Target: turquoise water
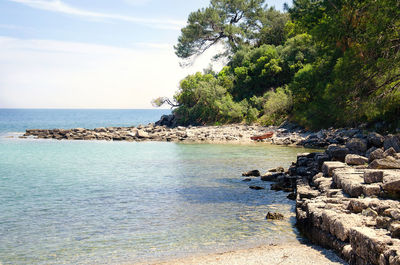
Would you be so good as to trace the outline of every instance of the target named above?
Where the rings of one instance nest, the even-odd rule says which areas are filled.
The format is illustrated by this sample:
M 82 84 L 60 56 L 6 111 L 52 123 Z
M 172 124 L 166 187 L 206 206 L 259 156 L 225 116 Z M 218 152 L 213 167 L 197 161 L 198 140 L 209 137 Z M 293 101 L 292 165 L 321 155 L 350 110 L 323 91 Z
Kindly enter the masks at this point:
M 280 165 L 288 166 L 298 152 L 304 152 L 304 149 L 279 147 L 266 145 L 221 145 L 142 142 L 65 141 L 7 138 L 8 133 L 0 136 L 0 264 L 117 264 L 156 260 L 202 252 L 206 253 L 276 242 L 296 240 L 297 235 L 294 229 L 293 203 L 286 198 L 286 193 L 269 191 L 269 183 L 255 180 L 249 183 L 242 182 L 241 171 L 257 168 L 263 170 Z M 265 215 L 270 210 L 282 212 L 287 217 L 285 222 L 270 222 L 265 220 Z M 24 128 L 29 121 L 14 120 L 3 132 Z M 247 187 L 254 184 L 266 187 L 266 190 L 255 191 Z M 99 121 L 90 120 L 92 126 L 110 126 Z M 36 127 L 41 128 L 40 117 L 36 116 Z M 141 120 L 138 116 L 132 118 L 132 124 Z M 75 122 L 66 119 L 64 123 L 69 125 Z M 4 117 L 0 116 L 0 124 L 4 125 Z M 46 121 L 47 126 L 56 127 L 51 122 Z M 82 124 L 78 127 L 91 127 Z M 146 117 L 154 115 L 147 112 Z

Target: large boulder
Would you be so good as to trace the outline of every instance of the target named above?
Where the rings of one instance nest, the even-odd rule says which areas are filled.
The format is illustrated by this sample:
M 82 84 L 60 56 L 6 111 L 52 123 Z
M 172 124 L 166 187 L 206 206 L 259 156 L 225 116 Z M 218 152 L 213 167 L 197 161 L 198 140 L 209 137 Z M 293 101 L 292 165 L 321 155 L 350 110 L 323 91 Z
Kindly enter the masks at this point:
M 137 133 L 137 137 L 140 138 L 148 138 L 150 137 L 148 133 L 142 130 L 138 130 Z
M 400 169 L 400 161 L 394 159 L 390 159 L 388 156 L 387 158 L 377 159 L 376 159 L 370 163 L 369 168 L 376 169 Z
M 351 154 L 347 154 L 345 158 L 345 163 L 349 165 L 363 165 L 367 163 L 368 163 L 368 158 L 359 155 Z
M 376 159 L 381 159 L 385 157 L 384 152 L 382 149 L 377 149 L 370 153 L 371 154 L 367 157 L 369 158 L 369 162 L 371 162 L 375 160 Z
M 155 123 L 156 126 L 163 126 L 172 127 L 170 128 L 176 127 L 177 123 L 176 118 L 174 114 L 169 114 L 171 115 L 162 115 L 160 119 L 160 120 Z
M 387 137 L 386 135 L 383 145 L 385 150 L 386 150 L 392 147 L 396 152 L 400 152 L 400 136 L 398 135 L 388 135 Z
M 347 147 L 339 146 L 341 145 L 331 144 L 333 145 L 329 145 L 326 151 L 327 155 L 333 160 L 344 162 L 346 156 L 349 152 L 349 150 Z
M 384 181 L 383 180 L 383 171 L 379 170 L 368 170 L 364 172 L 364 182 L 368 184 L 380 182 Z
M 375 132 L 370 132 L 372 133 L 369 133 L 367 138 L 369 146 L 379 147 L 377 148 L 379 148 L 383 146 L 384 138 L 383 136 Z
M 349 149 L 350 153 L 361 155 L 365 155 L 365 154 L 367 150 L 367 141 L 363 139 L 356 138 L 352 138 L 354 139 L 350 139 L 346 144 L 346 147 Z

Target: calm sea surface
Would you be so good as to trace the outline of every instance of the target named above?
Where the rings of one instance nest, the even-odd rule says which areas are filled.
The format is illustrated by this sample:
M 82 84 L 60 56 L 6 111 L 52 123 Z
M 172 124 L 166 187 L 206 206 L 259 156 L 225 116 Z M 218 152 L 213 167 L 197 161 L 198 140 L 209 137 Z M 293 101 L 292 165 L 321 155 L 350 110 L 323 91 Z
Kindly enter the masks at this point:
M 268 182 L 262 182 L 256 179 L 249 183 L 242 181 L 241 172 L 251 169 L 266 170 L 280 165 L 288 166 L 303 149 L 262 145 L 222 145 L 145 142 L 65 141 L 9 138 L 28 128 L 68 128 L 79 127 L 90 128 L 106 126 L 129 126 L 153 122 L 169 110 L 0 110 L 0 264 L 114 264 L 163 259 L 170 257 L 227 250 L 268 243 L 284 242 L 296 240 L 297 235 L 294 227 L 293 203 L 286 198 L 286 193 L 270 191 Z M 271 210 L 283 213 L 286 217 L 286 221 L 270 222 L 265 220 L 266 213 Z M 266 190 L 255 191 L 248 188 L 250 184 L 264 186 Z

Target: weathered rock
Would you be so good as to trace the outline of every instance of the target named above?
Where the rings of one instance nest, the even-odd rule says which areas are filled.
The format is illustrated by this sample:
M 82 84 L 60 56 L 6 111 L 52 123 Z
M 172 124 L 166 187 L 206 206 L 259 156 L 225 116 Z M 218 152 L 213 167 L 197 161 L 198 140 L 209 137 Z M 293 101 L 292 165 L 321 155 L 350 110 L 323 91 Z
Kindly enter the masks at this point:
M 364 185 L 362 186 L 363 190 L 363 194 L 368 197 L 373 196 L 379 196 L 381 193 L 381 185 L 377 184 L 371 184 L 369 185 Z
M 341 162 L 335 161 L 327 161 L 323 163 L 322 167 L 322 171 L 325 177 L 332 177 L 333 173 L 333 169 L 334 170 L 338 168 L 343 168 L 347 167 L 347 165 Z
M 364 155 L 367 150 L 367 141 L 363 139 L 353 138 L 346 143 L 346 147 L 349 149 L 350 153 L 358 154 L 360 155 Z
M 398 171 L 392 171 L 384 176 L 383 183 L 383 189 L 388 192 L 392 193 L 396 193 L 400 192 L 400 172 Z
M 253 170 L 246 172 L 242 173 L 242 176 L 252 176 L 257 177 L 261 175 L 259 170 Z
M 349 149 L 346 147 L 341 146 L 334 144 L 330 145 L 329 145 L 326 151 L 327 155 L 333 160 L 344 162 L 345 156 L 349 153 Z
M 287 197 L 289 200 L 296 200 L 296 193 L 292 192 L 288 194 Z
M 369 158 L 369 163 L 370 163 L 376 159 L 381 159 L 385 157 L 384 155 L 384 151 L 381 149 L 376 149 L 375 151 L 371 152 L 368 158 Z
M 267 172 L 267 173 L 262 176 L 261 175 L 261 180 L 264 181 L 277 181 L 278 177 L 284 175 L 284 173 L 279 173 Z
M 284 218 L 283 214 L 275 212 L 268 212 L 266 216 L 266 219 L 269 220 L 283 220 Z
M 283 167 L 276 167 L 278 168 L 269 169 L 268 172 L 272 172 L 273 173 L 277 172 L 278 173 L 283 173 L 285 171 Z
M 399 238 L 400 240 L 400 223 L 396 222 L 397 223 L 391 223 L 390 227 L 389 228 L 390 233 L 391 231 L 391 236 L 394 238 Z
M 302 185 L 297 187 L 297 194 L 298 194 L 300 199 L 305 199 L 303 198 L 309 199 L 316 198 L 321 193 L 317 190 L 314 190 L 310 187 L 307 185 Z
M 376 159 L 370 163 L 369 168 L 376 169 L 400 169 L 400 162 L 395 160 L 390 159 L 387 157 L 388 158 Z
M 258 190 L 262 190 L 266 188 L 262 187 L 253 185 L 248 187 L 251 189 Z
M 383 146 L 384 138 L 383 136 L 375 132 L 373 132 L 368 134 L 368 143 L 371 147 L 372 146 L 379 148 Z
M 369 170 L 364 172 L 364 182 L 368 184 L 380 182 L 384 181 L 383 180 L 383 171 L 377 170 Z
M 386 135 L 383 145 L 384 145 L 384 149 L 386 150 L 392 147 L 396 152 L 400 152 L 400 138 L 397 134 L 397 136 L 393 135 L 388 135 L 387 137 Z
M 251 181 L 251 178 L 246 178 L 241 181 L 247 182 Z
M 384 157 L 386 157 L 390 156 L 394 157 L 396 156 L 396 152 L 394 148 L 392 147 L 388 148 L 390 149 L 385 150 L 384 155 L 383 153 Z
M 140 138 L 148 138 L 150 137 L 148 133 L 142 130 L 138 130 L 137 133 L 137 137 Z
M 363 165 L 367 163 L 368 163 L 368 158 L 359 155 L 351 154 L 347 154 L 345 158 L 345 163 L 349 165 Z

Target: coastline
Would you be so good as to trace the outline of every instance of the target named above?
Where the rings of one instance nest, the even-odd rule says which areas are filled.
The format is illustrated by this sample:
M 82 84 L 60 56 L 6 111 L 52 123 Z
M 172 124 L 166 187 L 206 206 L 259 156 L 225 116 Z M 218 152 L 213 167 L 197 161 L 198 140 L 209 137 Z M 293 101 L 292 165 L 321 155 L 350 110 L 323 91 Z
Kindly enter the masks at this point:
M 238 125 L 183 127 L 170 128 L 150 124 L 146 126 L 101 128 L 90 130 L 79 128 L 68 130 L 28 130 L 22 138 L 31 137 L 44 139 L 136 141 L 158 141 L 192 143 L 233 143 L 237 144 L 254 142 L 249 137 L 273 131 L 273 137 L 258 141 L 267 144 L 321 148 L 320 152 L 299 154 L 295 163 L 288 169 L 273 169 L 261 176 L 259 170 L 250 169 L 248 173 L 258 171 L 258 174 L 242 175 L 248 177 L 259 177 L 264 181 L 272 181 L 271 189 L 291 192 L 288 197 L 296 201 L 296 219 L 301 232 L 314 243 L 333 250 L 351 264 L 381 264 L 396 265 L 400 264 L 400 203 L 398 199 L 400 195 L 400 135 L 381 135 L 375 132 L 368 132 L 358 128 L 320 130 L 316 132 L 309 132 L 294 126 L 269 127 Z M 153 264 L 228 264 L 241 264 L 242 256 L 247 257 L 246 264 L 261 264 L 269 258 L 264 252 L 275 251 L 269 246 L 262 246 L 263 250 L 252 249 L 190 257 L 171 261 L 162 261 Z M 291 264 L 284 260 L 268 260 L 265 264 Z M 291 246 L 283 244 L 277 255 Z M 254 185 L 253 189 L 264 189 Z M 317 264 L 331 264 L 322 261 Z M 295 258 L 296 264 L 302 264 Z
M 136 265 L 143 265 L 147 264 L 156 265 L 194 265 L 207 265 L 212 264 L 219 265 L 242 264 L 251 265 L 256 264 L 260 265 L 297 264 L 301 265 L 312 264 L 330 265 L 337 264 L 347 264 L 332 251 L 313 245 L 296 242 L 292 242 L 288 243 L 264 245 L 247 249 L 240 249 L 224 252 L 219 252 L 211 254 L 200 254 L 181 258 L 142 263 L 136 263 Z

